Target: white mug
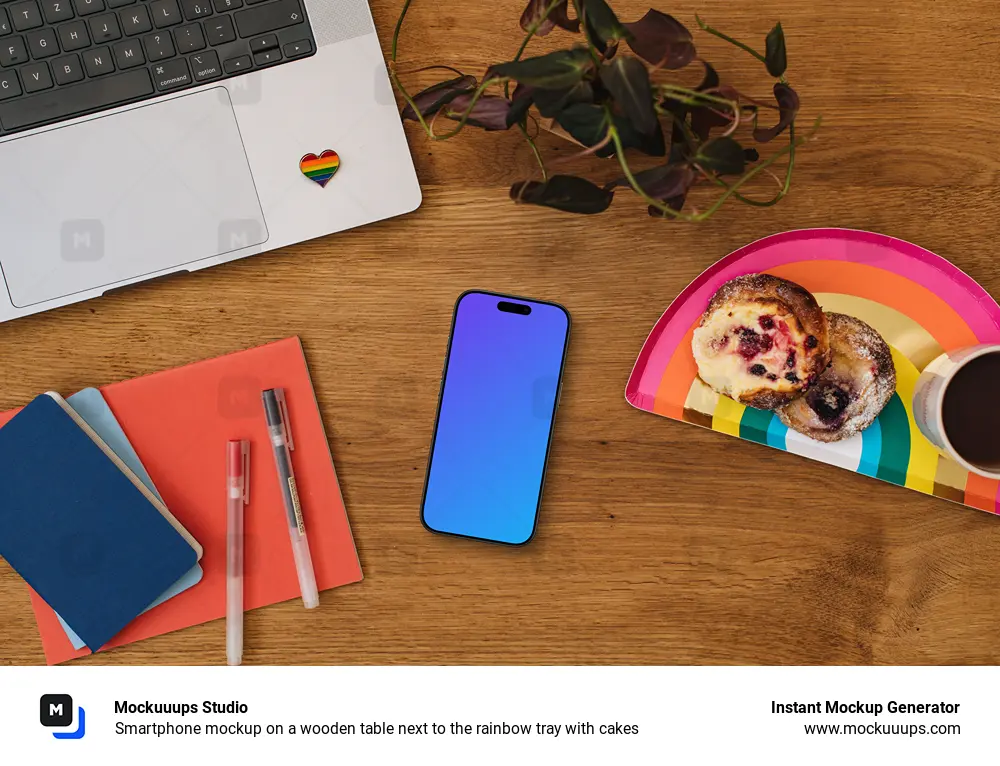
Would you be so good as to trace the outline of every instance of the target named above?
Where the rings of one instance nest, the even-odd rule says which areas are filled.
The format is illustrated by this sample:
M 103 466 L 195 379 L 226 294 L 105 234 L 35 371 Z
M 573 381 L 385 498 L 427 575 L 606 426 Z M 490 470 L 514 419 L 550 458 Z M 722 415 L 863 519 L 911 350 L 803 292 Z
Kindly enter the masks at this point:
M 985 344 L 961 348 L 945 353 L 927 365 L 917 381 L 913 401 L 913 412 L 916 423 L 923 435 L 943 453 L 969 471 L 993 479 L 1000 479 L 1000 467 L 973 464 L 957 451 L 949 438 L 944 421 L 944 399 L 949 386 L 960 370 L 976 359 L 991 354 L 1000 354 L 1000 344 Z M 983 402 L 984 406 L 989 406 L 991 402 Z M 1000 389 L 1000 379 L 995 384 Z M 1000 432 L 996 437 L 1000 441 Z

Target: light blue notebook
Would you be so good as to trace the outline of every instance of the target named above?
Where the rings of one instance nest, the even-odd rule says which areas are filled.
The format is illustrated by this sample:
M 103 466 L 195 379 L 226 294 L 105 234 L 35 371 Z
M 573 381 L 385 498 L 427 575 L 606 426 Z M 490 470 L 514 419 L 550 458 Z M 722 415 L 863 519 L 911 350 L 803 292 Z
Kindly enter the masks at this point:
M 67 402 L 134 473 L 145 486 L 162 502 L 161 498 L 146 470 L 100 391 L 94 388 L 89 388 L 67 398 Z M 148 611 L 200 582 L 204 572 L 198 563 L 144 610 Z M 76 650 L 82 649 L 86 645 L 67 623 L 57 614 L 62 627 Z

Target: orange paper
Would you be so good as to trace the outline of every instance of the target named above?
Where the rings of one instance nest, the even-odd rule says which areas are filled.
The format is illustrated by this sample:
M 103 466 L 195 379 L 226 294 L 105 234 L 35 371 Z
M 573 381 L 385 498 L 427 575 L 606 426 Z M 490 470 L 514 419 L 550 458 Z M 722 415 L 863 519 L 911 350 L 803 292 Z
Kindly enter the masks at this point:
M 290 338 L 265 346 L 104 387 L 103 394 L 172 513 L 204 547 L 202 582 L 137 618 L 101 651 L 223 617 L 226 603 L 226 441 L 245 438 L 251 441 L 250 502 L 245 515 L 245 606 L 247 610 L 300 597 L 288 528 L 261 402 L 262 389 L 284 387 L 295 448 L 292 456 L 317 582 L 321 591 L 363 579 L 327 439 L 299 338 Z M 89 649 L 74 650 L 51 608 L 32 591 L 32 601 L 49 665 L 89 654 Z M 15 415 L 15 411 L 0 414 L 0 427 Z

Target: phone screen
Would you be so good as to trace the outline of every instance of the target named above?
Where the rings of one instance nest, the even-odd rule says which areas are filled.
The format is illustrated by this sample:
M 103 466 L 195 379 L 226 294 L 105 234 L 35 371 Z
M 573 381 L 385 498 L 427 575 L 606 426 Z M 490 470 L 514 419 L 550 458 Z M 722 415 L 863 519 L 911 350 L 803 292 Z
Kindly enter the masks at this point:
M 526 543 L 534 532 L 571 321 L 565 309 L 558 305 L 480 292 L 465 293 L 457 302 L 421 513 L 425 524 L 433 531 L 512 544 Z

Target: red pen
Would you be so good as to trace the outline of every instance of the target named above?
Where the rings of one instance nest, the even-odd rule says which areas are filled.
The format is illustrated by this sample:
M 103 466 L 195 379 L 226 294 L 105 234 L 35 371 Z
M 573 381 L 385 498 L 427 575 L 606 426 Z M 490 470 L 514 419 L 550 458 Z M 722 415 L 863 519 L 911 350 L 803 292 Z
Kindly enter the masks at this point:
M 226 624 L 227 646 L 227 664 L 232 665 L 241 665 L 243 646 L 243 623 L 244 517 L 244 506 L 249 503 L 249 442 L 245 440 L 228 441 L 227 450 L 227 617 Z

